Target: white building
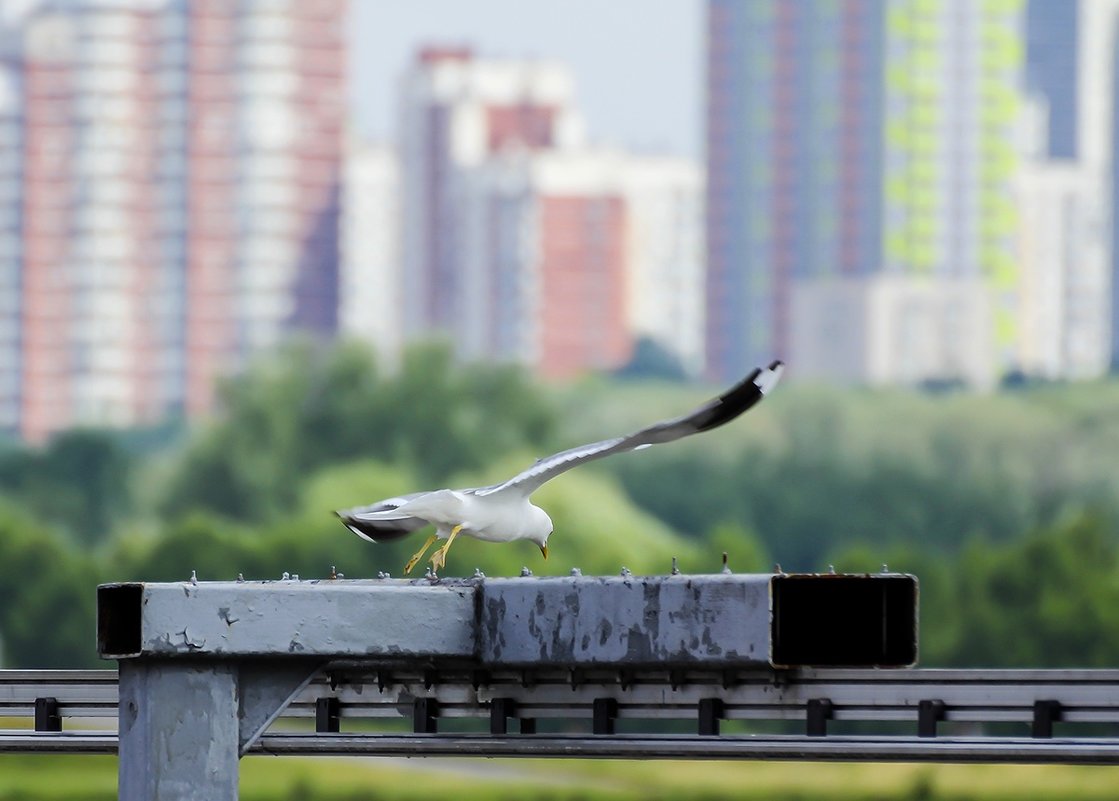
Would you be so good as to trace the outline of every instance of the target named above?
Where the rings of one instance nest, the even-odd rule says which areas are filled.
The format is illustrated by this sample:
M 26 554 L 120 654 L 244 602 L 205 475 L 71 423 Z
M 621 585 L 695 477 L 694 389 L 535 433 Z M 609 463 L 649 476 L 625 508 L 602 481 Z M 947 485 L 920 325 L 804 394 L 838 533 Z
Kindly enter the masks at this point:
M 827 277 L 794 282 L 791 303 L 793 324 L 788 361 L 798 378 L 859 385 L 912 385 L 932 381 L 959 381 L 980 388 L 991 387 L 996 377 L 992 335 L 992 306 L 988 284 L 981 278 L 922 277 L 893 274 L 881 274 L 862 277 Z
M 1109 363 L 1110 309 L 1110 271 L 1096 175 L 1075 161 L 1041 160 L 1024 164 L 1019 181 L 1020 228 L 1019 341 L 1016 367 L 1028 375 L 1054 379 L 1079 379 L 1097 377 L 1106 372 Z
M 705 349 L 704 185 L 703 172 L 698 163 L 682 158 L 647 156 L 630 156 L 625 171 L 625 194 L 630 215 L 629 240 L 629 267 L 627 273 L 627 322 L 634 336 L 650 338 L 678 359 L 687 372 L 696 376 L 703 372 Z
M 1111 168 L 1114 159 L 1112 123 L 1115 98 L 1114 72 L 1118 0 L 1029 0 L 1031 24 L 1027 53 L 1030 94 L 1022 124 L 1024 158 L 1017 177 L 1019 275 L 1017 305 L 1020 322 L 1016 349 L 1008 366 L 1034 376 L 1055 379 L 1083 379 L 1101 376 L 1109 367 L 1112 330 Z
M 393 365 L 399 357 L 403 338 L 403 298 L 399 240 L 400 236 L 399 167 L 395 147 L 366 142 L 353 135 L 349 138 L 344 173 L 342 224 L 342 257 L 339 293 L 339 332 L 371 343 L 383 363 Z

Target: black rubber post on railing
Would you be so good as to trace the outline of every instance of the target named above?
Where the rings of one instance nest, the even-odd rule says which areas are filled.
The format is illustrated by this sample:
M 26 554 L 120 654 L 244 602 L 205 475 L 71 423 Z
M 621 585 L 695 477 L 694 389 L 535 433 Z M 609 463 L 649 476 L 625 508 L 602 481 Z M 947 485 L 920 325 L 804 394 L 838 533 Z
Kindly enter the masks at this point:
M 35 699 L 35 714 L 34 719 L 35 731 L 42 732 L 59 732 L 63 729 L 57 699 L 53 697 L 41 697 Z
M 807 705 L 806 730 L 807 736 L 816 737 L 823 737 L 827 735 L 828 722 L 832 716 L 832 702 L 827 699 L 810 699 Z
M 316 733 L 338 733 L 340 729 L 340 700 L 335 697 L 321 697 L 316 700 Z
M 1061 705 L 1059 701 L 1053 700 L 1038 700 L 1034 703 L 1031 735 L 1035 738 L 1053 738 L 1053 723 L 1061 719 Z
M 596 698 L 593 703 L 593 734 L 598 735 L 611 735 L 615 733 L 615 720 L 617 716 L 618 706 L 616 699 L 612 698 Z
M 724 702 L 718 698 L 704 698 L 699 700 L 698 709 L 698 734 L 702 736 L 716 736 L 720 734 L 720 726 L 724 713 Z
M 516 703 L 514 699 L 502 697 L 493 699 L 490 705 L 490 733 L 493 735 L 504 735 L 508 733 L 508 718 L 516 716 Z
M 432 698 L 415 698 L 413 704 L 413 732 L 419 734 L 433 734 L 437 732 L 438 701 Z
M 945 705 L 941 700 L 921 700 L 918 706 L 918 737 L 925 738 L 935 738 L 937 734 L 938 722 L 943 720 Z

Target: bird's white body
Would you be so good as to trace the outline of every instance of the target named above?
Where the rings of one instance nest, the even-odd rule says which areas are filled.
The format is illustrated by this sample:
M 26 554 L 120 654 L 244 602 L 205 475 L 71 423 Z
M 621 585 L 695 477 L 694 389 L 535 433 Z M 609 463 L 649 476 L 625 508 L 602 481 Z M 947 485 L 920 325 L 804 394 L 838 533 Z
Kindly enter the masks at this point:
M 472 492 L 445 489 L 426 494 L 396 508 L 398 513 L 424 519 L 436 525 L 437 539 L 447 539 L 454 527 L 461 526 L 460 533 L 480 540 L 492 542 L 506 542 L 518 540 L 529 540 L 543 546 L 552 530 L 552 521 L 545 511 L 531 503 L 527 497 L 515 492 L 496 493 L 482 498 Z
M 542 459 L 507 481 L 488 487 L 455 490 L 443 489 L 387 499 L 368 506 L 339 511 L 338 515 L 355 534 L 372 542 L 388 542 L 407 536 L 429 524 L 435 524 L 436 532 L 404 568 L 409 573 L 432 542 L 440 539 L 448 541 L 432 558 L 433 570 L 443 566 L 446 554 L 458 533 L 489 542 L 531 541 L 538 545 L 544 557 L 548 555 L 547 542 L 554 525 L 547 514 L 528 499 L 544 483 L 578 465 L 614 454 L 638 450 L 716 428 L 730 421 L 757 403 L 776 386 L 784 367 L 779 360 L 765 368 L 759 368 L 725 393 L 681 417 L 654 424 L 632 434 L 572 448 Z

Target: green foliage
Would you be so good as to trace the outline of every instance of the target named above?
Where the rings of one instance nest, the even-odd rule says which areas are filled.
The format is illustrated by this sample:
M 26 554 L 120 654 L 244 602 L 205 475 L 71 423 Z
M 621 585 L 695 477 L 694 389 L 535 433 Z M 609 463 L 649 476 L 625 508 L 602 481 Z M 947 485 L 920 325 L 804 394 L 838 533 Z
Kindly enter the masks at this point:
M 94 588 L 98 579 L 90 560 L 72 550 L 61 537 L 42 527 L 23 512 L 4 506 L 0 510 L 0 634 L 5 664 L 15 667 L 80 667 L 97 663 L 93 646 L 94 618 Z
M 888 554 L 890 568 L 916 574 L 920 581 L 922 627 L 921 662 L 927 666 L 1042 667 L 1104 667 L 1119 664 L 1119 542 L 1111 525 L 1096 516 L 1082 515 L 1007 543 L 992 543 L 974 540 L 950 559 L 931 553 L 918 542 L 895 547 Z M 844 570 L 875 570 L 883 560 L 865 545 L 840 551 L 835 557 L 836 566 Z
M 723 521 L 732 520 L 761 533 L 774 558 L 790 569 L 818 570 L 836 543 L 867 542 L 881 549 L 912 541 L 949 555 L 971 540 L 1006 541 L 1090 507 L 1109 520 L 1119 520 L 1119 406 L 1116 387 L 1099 386 L 1086 402 L 1084 389 L 1058 391 L 1048 388 L 1006 396 L 923 396 L 889 392 L 786 389 L 742 423 L 728 427 L 709 439 L 698 438 L 637 458 L 622 458 L 607 463 L 636 503 L 687 535 L 702 532 Z
M 525 565 L 539 575 L 564 575 L 577 566 L 586 574 L 666 573 L 675 556 L 684 572 L 716 572 L 724 550 L 734 571 L 766 571 L 778 560 L 786 570 L 879 570 L 883 562 L 921 578 L 923 665 L 1114 665 L 1119 663 L 1119 413 L 1119 382 L 1084 386 L 1036 385 L 993 396 L 855 391 L 788 387 L 737 423 L 686 441 L 589 465 L 547 484 L 535 498 L 556 523 L 547 562 L 529 542 L 498 545 L 459 538 L 450 554 L 446 575 L 515 575 Z M 212 579 L 327 576 L 332 564 L 351 577 L 397 575 L 424 535 L 385 545 L 370 544 L 345 531 L 332 511 L 419 489 L 487 484 L 505 478 L 551 451 L 623 432 L 691 407 L 712 393 L 685 385 L 592 380 L 561 390 L 554 404 L 516 368 L 457 366 L 444 346 L 411 349 L 397 372 L 382 375 L 363 346 L 299 342 L 260 362 L 223 389 L 223 413 L 177 446 L 171 430 L 144 437 L 83 431 L 65 433 L 40 450 L 12 448 L 0 454 L 0 630 L 6 665 L 71 666 L 93 664 L 93 586 L 100 581 Z M 563 408 L 563 436 L 557 435 L 557 408 Z
M 735 761 L 607 760 L 456 760 L 433 772 L 392 760 L 315 758 L 301 759 L 254 755 L 241 759 L 239 797 L 248 801 L 311 799 L 318 801 L 416 801 L 450 795 L 458 801 L 536 800 L 541 801 L 713 801 L 720 799 L 783 801 L 904 799 L 954 801 L 1089 801 L 1114 799 L 1115 768 L 1065 765 L 1020 765 L 1009 771 L 1002 765 L 937 765 L 894 763 L 830 763 L 756 762 L 747 766 Z M 0 801 L 109 801 L 117 798 L 117 758 L 92 755 L 21 755 L 0 755 Z
M 119 443 L 118 436 L 105 431 L 86 429 L 75 429 L 58 435 L 43 449 L 13 448 L 0 454 L 0 492 L 34 512 L 36 517 L 62 527 L 82 543 L 93 544 L 103 540 L 128 508 L 131 460 Z
M 618 379 L 655 379 L 679 382 L 685 381 L 689 376 L 676 355 L 666 349 L 654 339 L 649 337 L 640 337 L 635 344 L 633 353 L 629 361 L 612 374 Z
M 442 483 L 454 471 L 480 467 L 493 455 L 511 448 L 538 445 L 549 435 L 552 419 L 540 394 L 516 368 L 488 366 L 466 369 L 453 364 L 448 348 L 440 346 L 418 346 L 406 352 L 400 372 L 392 377 L 379 376 L 369 352 L 362 346 L 347 343 L 327 350 L 313 343 L 295 343 L 224 387 L 224 414 L 190 445 L 173 477 L 161 509 L 172 518 L 198 508 L 241 521 L 262 521 L 284 515 L 296 506 L 302 478 L 321 467 L 360 458 L 373 458 L 410 467 L 424 484 Z
M 716 525 L 705 538 L 707 549 L 712 554 L 726 553 L 728 560 L 727 565 L 736 572 L 751 573 L 759 573 L 770 572 L 773 568 L 773 562 L 765 545 L 755 533 L 736 523 L 727 522 Z

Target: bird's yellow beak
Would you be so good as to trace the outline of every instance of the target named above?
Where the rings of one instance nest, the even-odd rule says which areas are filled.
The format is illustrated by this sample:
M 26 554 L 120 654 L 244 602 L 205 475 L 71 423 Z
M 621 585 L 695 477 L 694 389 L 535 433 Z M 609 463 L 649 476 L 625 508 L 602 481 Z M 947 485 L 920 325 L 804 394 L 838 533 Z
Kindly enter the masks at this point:
M 548 556 L 548 548 L 546 543 L 539 546 L 541 552 L 544 559 L 547 560 Z

